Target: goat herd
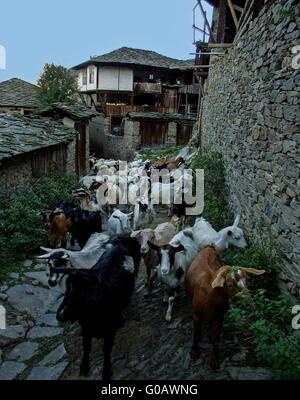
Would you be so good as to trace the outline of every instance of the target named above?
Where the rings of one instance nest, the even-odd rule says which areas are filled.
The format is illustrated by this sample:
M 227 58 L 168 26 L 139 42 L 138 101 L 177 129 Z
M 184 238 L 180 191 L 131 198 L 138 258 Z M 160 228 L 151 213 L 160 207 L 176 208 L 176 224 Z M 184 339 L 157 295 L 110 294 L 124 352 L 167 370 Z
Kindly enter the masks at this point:
M 259 275 L 266 271 L 249 268 L 234 268 L 222 265 L 220 253 L 230 245 L 244 248 L 246 244 L 242 230 L 238 227 L 239 217 L 235 219 L 233 225 L 216 232 L 204 218 L 197 218 L 191 227 L 184 227 L 184 211 L 174 204 L 168 207 L 170 220 L 158 225 L 153 229 L 149 227 L 156 213 L 151 203 L 149 189 L 140 192 L 136 201 L 126 213 L 116 206 L 116 197 L 120 200 L 124 186 L 120 177 L 114 179 L 118 169 L 118 161 L 92 159 L 91 164 L 91 173 L 82 180 L 84 188 L 73 190 L 73 197 L 81 202 L 79 208 L 71 201 L 61 201 L 54 210 L 45 212 L 44 217 L 48 232 L 48 241 L 51 248 L 41 247 L 45 254 L 37 257 L 48 261 L 48 281 L 50 286 L 65 285 L 65 294 L 62 302 L 57 311 L 57 319 L 61 322 L 78 321 L 82 329 L 83 355 L 80 370 L 81 375 L 87 375 L 89 371 L 89 359 L 92 337 L 103 338 L 104 361 L 102 378 L 107 380 L 112 378 L 111 353 L 116 332 L 125 323 L 121 312 L 127 305 L 134 291 L 135 281 L 142 258 L 146 268 L 145 296 L 150 296 L 154 280 L 160 283 L 164 293 L 163 301 L 167 303 L 166 321 L 170 322 L 172 318 L 172 311 L 176 295 L 184 283 L 192 302 L 194 333 L 191 357 L 195 359 L 199 356 L 199 343 L 202 325 L 207 323 L 210 327 L 212 343 L 211 366 L 215 371 L 219 366 L 218 350 L 223 318 L 229 306 L 229 299 L 235 299 L 239 291 L 248 296 L 246 281 L 248 274 Z M 180 169 L 184 164 L 184 159 L 180 157 L 173 161 L 162 159 L 154 162 L 140 160 L 129 163 L 127 189 L 129 195 L 134 185 L 149 176 L 149 171 L 155 168 Z M 163 183 L 159 182 L 160 187 L 151 190 L 163 190 Z M 106 230 L 102 231 L 102 219 L 105 223 Z M 133 231 L 130 227 L 133 216 Z

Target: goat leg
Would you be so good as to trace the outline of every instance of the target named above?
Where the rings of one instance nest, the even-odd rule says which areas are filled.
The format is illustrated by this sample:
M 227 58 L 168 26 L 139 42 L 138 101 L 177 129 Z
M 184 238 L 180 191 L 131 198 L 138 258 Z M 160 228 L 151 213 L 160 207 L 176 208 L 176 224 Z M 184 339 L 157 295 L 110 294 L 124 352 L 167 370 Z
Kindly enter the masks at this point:
M 199 342 L 201 338 L 202 325 L 201 327 L 201 321 L 198 316 L 194 314 L 193 317 L 193 342 L 190 355 L 193 360 L 197 360 L 198 359 L 200 355 Z
M 147 279 L 145 285 L 145 290 L 144 297 L 149 297 L 151 293 L 153 285 L 153 283 L 157 274 L 157 271 L 152 269 L 151 266 L 149 269 L 147 266 Z
M 104 337 L 103 351 L 104 355 L 104 360 L 102 376 L 102 380 L 111 380 L 112 375 L 111 360 L 111 354 L 114 341 L 115 333 L 117 332 L 113 331 L 112 332 L 108 332 Z
M 80 368 L 80 375 L 87 376 L 89 372 L 90 368 L 89 363 L 89 359 L 91 348 L 91 336 L 82 330 L 83 352 L 83 356 Z
M 172 311 L 174 303 L 174 301 L 176 296 L 176 292 L 172 292 L 168 299 L 168 307 L 165 318 L 167 322 L 170 322 L 172 319 Z
M 219 345 L 221 332 L 223 323 L 223 319 L 217 318 L 219 319 L 214 320 L 211 325 L 211 330 L 212 350 L 210 364 L 212 370 L 215 371 L 219 369 L 220 368 L 219 355 Z

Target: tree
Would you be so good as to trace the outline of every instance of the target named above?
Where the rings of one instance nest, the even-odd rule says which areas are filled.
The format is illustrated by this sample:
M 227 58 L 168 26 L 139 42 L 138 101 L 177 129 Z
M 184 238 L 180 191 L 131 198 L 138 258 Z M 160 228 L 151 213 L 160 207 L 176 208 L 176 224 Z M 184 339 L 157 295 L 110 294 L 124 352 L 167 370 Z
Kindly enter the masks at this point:
M 49 105 L 55 102 L 60 102 L 69 103 L 73 102 L 78 91 L 77 79 L 74 72 L 62 66 L 58 66 L 53 64 L 45 64 L 43 71 L 37 82 L 40 88 L 39 93 L 40 98 L 41 102 L 45 105 Z

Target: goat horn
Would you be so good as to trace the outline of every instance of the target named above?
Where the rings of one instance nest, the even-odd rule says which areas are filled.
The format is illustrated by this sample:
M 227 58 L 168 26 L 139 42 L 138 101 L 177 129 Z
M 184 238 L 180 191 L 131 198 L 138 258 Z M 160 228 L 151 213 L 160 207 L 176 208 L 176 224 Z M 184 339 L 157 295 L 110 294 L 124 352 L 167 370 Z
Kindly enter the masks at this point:
M 37 259 L 49 259 L 51 257 L 52 253 L 49 253 L 39 256 L 34 257 Z
M 251 268 L 245 267 L 240 267 L 240 269 L 250 274 L 257 275 L 261 275 L 265 273 L 266 272 L 265 270 L 261 270 L 253 268 L 249 267 Z

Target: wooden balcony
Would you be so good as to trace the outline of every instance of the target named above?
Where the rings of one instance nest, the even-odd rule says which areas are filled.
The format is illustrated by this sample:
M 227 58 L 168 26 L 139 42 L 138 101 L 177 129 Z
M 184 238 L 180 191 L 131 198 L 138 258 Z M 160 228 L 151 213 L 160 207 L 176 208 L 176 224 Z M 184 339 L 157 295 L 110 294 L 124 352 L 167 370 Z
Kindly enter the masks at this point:
M 170 112 L 170 109 L 167 107 L 157 106 L 149 107 L 151 106 L 137 105 L 115 104 L 110 103 L 106 103 L 105 106 L 105 114 L 108 116 L 123 116 L 125 115 L 129 112 L 162 112 L 160 113 Z
M 160 83 L 141 82 L 135 82 L 134 85 L 134 92 L 138 94 L 139 93 L 160 94 L 162 93 L 162 84 Z

